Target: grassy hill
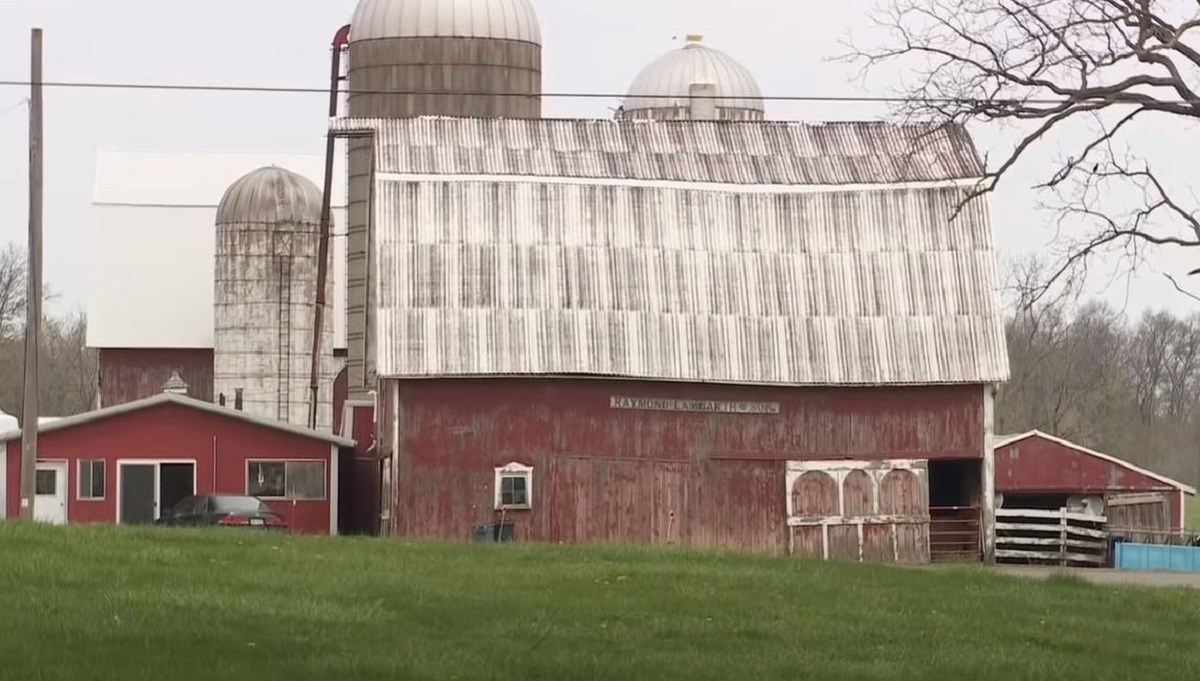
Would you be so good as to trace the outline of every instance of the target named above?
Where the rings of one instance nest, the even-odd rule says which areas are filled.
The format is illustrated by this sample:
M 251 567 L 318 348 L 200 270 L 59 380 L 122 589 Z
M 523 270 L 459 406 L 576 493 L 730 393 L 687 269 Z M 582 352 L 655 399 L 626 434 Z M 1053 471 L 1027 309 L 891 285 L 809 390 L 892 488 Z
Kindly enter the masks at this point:
M 1195 531 L 1200 532 L 1200 498 L 1196 497 L 1185 497 L 1184 506 L 1186 522 L 1186 528 Z
M 130 531 L 113 528 L 60 529 L 0 524 L 0 606 L 5 614 L 0 649 L 3 678 L 116 680 L 311 679 L 638 679 L 1075 679 L 1200 677 L 1200 591 L 1101 588 L 1068 578 L 1040 582 L 1001 577 L 976 569 L 920 570 L 667 550 L 541 546 L 483 546 L 275 537 L 228 532 Z

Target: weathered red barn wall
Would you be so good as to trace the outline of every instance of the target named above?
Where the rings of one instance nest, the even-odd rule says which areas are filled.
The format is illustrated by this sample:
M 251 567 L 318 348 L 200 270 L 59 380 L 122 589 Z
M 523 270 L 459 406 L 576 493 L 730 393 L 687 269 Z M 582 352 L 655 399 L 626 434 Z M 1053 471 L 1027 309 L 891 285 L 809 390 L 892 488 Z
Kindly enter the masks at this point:
M 67 517 L 70 523 L 114 523 L 117 517 L 117 460 L 196 460 L 196 493 L 246 493 L 247 459 L 322 459 L 326 461 L 326 500 L 297 502 L 266 500 L 268 504 L 287 521 L 293 532 L 327 534 L 330 528 L 331 466 L 330 444 L 316 440 L 173 404 L 159 405 L 85 424 L 39 434 L 39 460 L 68 462 Z M 78 499 L 78 463 L 82 460 L 105 459 L 105 499 L 95 501 Z M 7 517 L 15 517 L 18 511 L 21 440 L 15 439 L 7 442 Z M 214 447 L 217 463 L 214 476 Z
M 1180 529 L 1183 495 L 1179 489 L 1154 478 L 1035 435 L 995 449 L 995 489 L 997 494 L 1040 493 L 1088 494 L 1102 494 L 1106 492 L 1164 492 L 1168 494 L 1172 529 Z
M 467 538 L 473 525 L 494 521 L 494 468 L 514 461 L 534 467 L 532 510 L 507 512 L 521 539 L 544 541 L 663 541 L 775 551 L 786 548 L 784 461 L 799 459 L 981 458 L 983 446 L 983 391 L 981 386 L 874 389 L 797 389 L 572 379 L 406 381 L 399 384 L 398 418 L 380 418 L 380 447 L 393 426 L 398 428 L 392 533 L 422 537 Z M 780 403 L 779 415 L 710 414 L 612 409 L 612 396 Z M 396 384 L 388 381 L 380 390 L 381 414 L 387 414 Z
M 162 392 L 163 384 L 170 378 L 172 371 L 177 371 L 189 387 L 189 396 L 202 401 L 213 402 L 213 349 L 136 349 L 104 348 L 99 350 L 99 385 L 102 407 L 114 406 L 154 396 Z

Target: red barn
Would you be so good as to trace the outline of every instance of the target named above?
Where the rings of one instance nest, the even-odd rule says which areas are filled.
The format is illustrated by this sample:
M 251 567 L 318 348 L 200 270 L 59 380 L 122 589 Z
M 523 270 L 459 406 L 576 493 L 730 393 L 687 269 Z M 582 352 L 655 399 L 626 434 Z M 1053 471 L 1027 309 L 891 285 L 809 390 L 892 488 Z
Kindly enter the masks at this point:
M 952 217 L 983 168 L 962 128 L 874 123 L 811 124 L 731 121 L 486 120 L 415 118 L 335 122 L 338 131 L 374 139 L 368 258 L 366 308 L 351 310 L 349 335 L 363 338 L 364 357 L 351 345 L 350 366 L 362 362 L 368 382 L 348 386 L 355 397 L 375 390 L 378 454 L 383 457 L 383 534 L 451 539 L 491 536 L 550 542 L 663 542 L 866 560 L 923 562 L 937 557 L 986 558 L 991 549 L 991 399 L 1009 372 L 995 285 L 992 233 L 984 198 L 971 199 Z
M 39 428 L 35 518 L 51 523 L 152 523 L 184 496 L 200 493 L 250 494 L 261 498 L 287 521 L 293 533 L 338 533 L 339 456 L 343 448 L 353 448 L 352 440 L 250 415 L 178 394 L 163 394 L 55 421 Z M 18 516 L 21 449 L 20 431 L 0 435 L 0 509 L 6 517 Z
M 1184 528 L 1185 495 L 1195 495 L 1195 489 L 1170 478 L 1139 467 L 1116 457 L 1091 450 L 1063 439 L 1035 430 L 1023 434 L 1002 437 L 995 446 L 995 489 L 998 502 L 1007 508 L 1055 509 L 1067 506 L 1069 502 L 1086 503 L 1092 498 L 1099 504 L 1113 529 L 1178 531 Z

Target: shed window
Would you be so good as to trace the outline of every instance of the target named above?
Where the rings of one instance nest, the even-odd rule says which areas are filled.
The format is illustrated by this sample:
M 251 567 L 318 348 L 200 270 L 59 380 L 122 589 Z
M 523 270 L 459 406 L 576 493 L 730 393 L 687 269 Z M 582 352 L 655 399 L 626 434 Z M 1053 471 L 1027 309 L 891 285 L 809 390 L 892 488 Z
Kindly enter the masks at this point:
M 532 491 L 532 468 L 515 462 L 503 467 L 496 468 L 495 489 L 495 509 L 531 509 Z
M 105 462 L 101 460 L 81 460 L 79 464 L 78 477 L 78 499 L 83 500 L 103 500 L 105 496 Z
M 37 470 L 35 473 L 35 494 L 41 496 L 57 495 L 58 476 L 56 470 Z
M 298 500 L 324 500 L 326 495 L 325 484 L 326 466 L 324 461 L 250 461 L 248 465 L 246 486 L 247 494 L 258 497 Z

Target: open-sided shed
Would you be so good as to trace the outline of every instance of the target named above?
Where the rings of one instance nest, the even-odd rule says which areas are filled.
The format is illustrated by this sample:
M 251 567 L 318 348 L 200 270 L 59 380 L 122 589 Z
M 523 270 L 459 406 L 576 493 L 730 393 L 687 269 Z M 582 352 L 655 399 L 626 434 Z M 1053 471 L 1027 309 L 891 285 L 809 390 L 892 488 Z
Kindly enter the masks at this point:
M 1183 530 L 1185 495 L 1195 495 L 1195 489 L 1176 480 L 1140 467 L 1114 456 L 1095 451 L 1055 436 L 1035 430 L 1022 434 L 998 438 L 995 451 L 995 494 L 1004 508 L 1057 509 L 1074 502 L 1102 512 L 1113 530 L 1176 531 Z

